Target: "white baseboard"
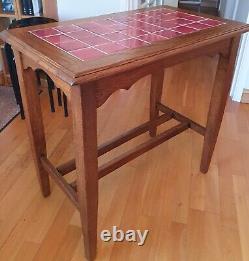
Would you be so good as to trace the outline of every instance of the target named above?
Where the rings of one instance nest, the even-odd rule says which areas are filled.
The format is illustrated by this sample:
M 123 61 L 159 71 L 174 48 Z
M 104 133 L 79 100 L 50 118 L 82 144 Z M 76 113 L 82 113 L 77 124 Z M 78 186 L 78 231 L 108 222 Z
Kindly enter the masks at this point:
M 241 100 L 241 103 L 249 103 L 249 89 L 244 89 Z

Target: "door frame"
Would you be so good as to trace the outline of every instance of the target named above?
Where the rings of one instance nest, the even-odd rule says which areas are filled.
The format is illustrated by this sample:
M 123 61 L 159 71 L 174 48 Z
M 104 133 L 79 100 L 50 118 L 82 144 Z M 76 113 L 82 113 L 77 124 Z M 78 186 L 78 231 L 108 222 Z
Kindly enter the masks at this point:
M 235 70 L 234 77 L 233 81 L 230 95 L 231 95 L 233 101 L 235 101 L 240 102 L 243 94 L 244 90 L 249 88 L 249 69 L 248 65 L 249 55 L 249 33 L 248 33 L 243 36 L 241 41 L 239 53 L 237 59 L 237 64 Z M 249 23 L 249 15 L 248 13 L 247 23 Z

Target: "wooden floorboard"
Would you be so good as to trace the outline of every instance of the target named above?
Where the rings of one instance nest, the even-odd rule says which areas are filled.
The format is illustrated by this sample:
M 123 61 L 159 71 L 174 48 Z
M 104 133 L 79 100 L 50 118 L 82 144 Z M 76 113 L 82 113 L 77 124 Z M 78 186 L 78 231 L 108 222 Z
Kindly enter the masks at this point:
M 100 180 L 98 233 L 115 225 L 122 229 L 150 229 L 149 236 L 144 246 L 140 247 L 132 243 L 105 243 L 98 239 L 98 253 L 97 260 L 115 261 L 120 260 L 207 261 L 249 261 L 249 173 L 248 169 L 249 155 L 249 105 L 229 102 L 226 109 L 225 115 L 209 173 L 203 175 L 199 171 L 203 137 L 191 130 L 187 131 L 134 160 Z M 60 190 L 52 181 L 52 195 L 45 199 L 41 196 L 32 161 L 24 122 L 17 118 L 0 134 L 0 260 L 8 261 L 51 260 L 79 261 L 84 259 L 84 253 L 79 216 L 77 210 Z M 204 57 L 174 67 L 165 71 L 165 86 L 162 103 L 204 126 L 217 62 L 216 57 Z M 144 77 L 128 91 L 117 91 L 98 111 L 98 143 L 100 144 L 149 120 L 149 77 Z M 62 109 L 56 106 L 56 113 L 50 113 L 46 90 L 41 95 L 46 134 L 48 139 L 48 151 L 50 159 L 56 166 L 74 157 L 73 153 L 71 118 L 64 118 Z M 147 133 L 104 155 L 99 158 L 99 166 L 148 139 Z M 178 123 L 170 121 L 159 128 L 159 133 Z M 74 172 L 65 177 L 71 182 L 74 178 Z

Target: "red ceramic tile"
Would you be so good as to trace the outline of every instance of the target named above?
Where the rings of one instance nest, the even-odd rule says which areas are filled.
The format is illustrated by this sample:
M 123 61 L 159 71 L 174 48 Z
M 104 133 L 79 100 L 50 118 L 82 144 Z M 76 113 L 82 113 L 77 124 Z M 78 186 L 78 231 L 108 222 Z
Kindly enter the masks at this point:
M 177 16 L 177 18 L 183 18 L 188 19 L 193 15 L 190 14 L 181 12 L 177 12 L 176 14 L 175 12 L 175 16 Z
M 57 35 L 45 37 L 44 39 L 47 39 L 45 40 L 53 44 L 61 43 L 71 41 L 72 39 L 72 38 L 68 36 L 61 34 L 63 35 Z
M 102 56 L 122 51 L 126 48 L 135 48 L 151 44 L 158 41 L 179 37 L 185 34 L 189 34 L 212 27 L 218 26 L 224 23 L 211 19 L 181 11 L 171 10 L 163 7 L 153 10 L 138 11 L 134 13 L 124 14 L 123 13 L 111 15 L 105 18 L 97 17 L 94 21 L 68 25 L 45 29 L 30 31 L 36 36 L 43 39 L 73 55 L 83 60 L 96 59 Z
M 109 40 L 114 41 L 118 41 L 128 39 L 130 38 L 128 35 L 120 33 L 121 32 L 113 32 L 115 33 L 108 34 L 107 33 L 104 37 Z
M 101 25 L 96 23 L 86 23 L 84 24 L 79 24 L 79 26 L 85 30 L 87 30 L 94 33 L 99 34 L 103 34 L 113 32 L 113 30 L 109 28 L 108 27 L 108 26 Z
M 72 32 L 79 31 L 83 30 L 79 27 L 74 25 L 64 25 L 66 26 L 62 26 L 56 27 L 56 29 L 62 32 L 67 33 Z
M 44 29 L 36 30 L 32 31 L 33 34 L 39 37 L 43 37 L 55 35 L 60 33 L 60 32 L 52 28 L 46 28 L 48 29 Z
M 175 31 L 167 30 L 162 30 L 164 31 L 157 32 L 156 35 L 162 36 L 168 38 L 168 39 L 178 37 L 184 34 Z
M 103 44 L 108 43 L 111 41 L 100 36 L 94 35 L 90 36 L 92 37 L 87 37 L 83 39 L 82 38 L 82 42 L 83 42 L 89 45 L 94 46 Z
M 69 36 L 79 40 L 84 40 L 85 38 L 93 36 L 93 33 L 83 30 L 79 31 L 66 34 L 69 35 Z
M 109 33 L 115 32 L 116 30 L 110 27 L 100 26 L 98 27 L 96 27 L 93 29 L 91 31 L 97 34 L 103 35 Z
M 176 27 L 180 25 L 178 21 L 176 20 L 170 20 L 168 21 L 162 21 L 160 24 L 160 26 L 164 28 L 164 29 L 168 29 Z M 185 23 L 186 25 L 186 22 Z
M 174 28 L 174 31 L 179 32 L 183 34 L 187 34 L 192 33 L 198 30 L 196 30 L 196 29 L 184 26 L 180 26 L 176 28 Z
M 162 36 L 153 34 L 147 34 L 137 37 L 142 40 L 150 43 L 158 41 L 165 40 L 166 38 Z
M 186 13 L 180 12 L 174 12 L 176 13 L 171 13 L 164 16 L 164 20 L 171 20 L 175 19 L 180 18 L 186 19 L 192 21 L 200 21 L 206 19 L 200 16 L 191 15 Z
M 190 23 L 191 22 L 187 19 L 183 18 L 177 18 L 175 21 L 180 25 L 185 25 Z
M 155 24 L 155 25 L 159 23 L 161 23 L 159 22 L 163 19 L 160 17 L 155 17 L 148 16 L 144 17 L 140 19 L 139 20 L 139 21 L 143 21 L 143 22 L 151 24 Z
M 166 20 L 167 15 L 166 17 L 167 14 L 161 13 L 160 13 L 155 14 L 157 15 L 149 16 L 150 17 L 155 19 L 158 18 L 156 19 Z
M 181 14 L 181 18 L 183 18 L 187 19 L 191 21 L 196 21 L 196 22 L 200 21 L 205 20 L 205 18 L 200 16 L 191 15 Z
M 210 19 L 206 19 L 208 20 L 201 21 L 201 23 L 212 26 L 216 26 L 224 24 L 223 23 L 219 21 Z
M 86 29 L 87 30 L 95 25 L 96 24 L 92 21 L 93 22 L 82 22 L 75 24 L 81 28 Z
M 174 13 L 174 11 L 167 9 L 160 9 L 158 10 L 152 10 L 143 12 L 147 15 L 152 16 L 154 15 L 155 17 L 156 15 L 164 13 L 164 14 L 173 13 Z
M 132 15 L 131 15 L 128 17 L 133 18 L 138 20 L 142 18 L 146 17 L 148 16 L 142 13 L 137 13 Z
M 66 51 L 71 51 L 81 49 L 88 47 L 88 45 L 83 43 L 80 41 L 74 40 L 73 40 L 66 42 L 62 42 L 55 44 L 57 46 L 62 49 Z
M 125 49 L 126 49 L 128 48 L 120 44 L 116 43 L 109 43 L 107 44 L 101 45 L 95 48 L 97 48 L 97 49 L 102 51 L 108 54 L 113 54 L 121 51 Z
M 151 33 L 159 31 L 163 29 L 162 27 L 157 26 L 149 24 L 145 24 L 143 25 L 138 27 L 138 29 L 143 30 L 147 32 L 151 32 Z
M 143 21 L 133 20 L 134 21 L 130 21 L 126 24 L 130 27 L 134 27 L 137 28 L 144 25 L 144 22 Z
M 131 36 L 135 37 L 146 34 L 145 31 L 139 29 L 133 28 L 129 28 L 131 29 L 124 30 L 120 33 L 133 37 Z
M 124 40 L 117 43 L 121 43 L 119 44 L 123 45 L 129 48 L 135 48 L 144 46 L 148 44 L 148 43 L 145 42 L 137 39 L 126 39 L 128 40 Z
M 118 17 L 120 16 L 116 16 L 112 18 L 112 20 L 117 22 L 128 23 L 128 22 L 133 20 L 133 18 L 131 17 L 126 16 L 122 16 Z
M 85 61 L 90 60 L 98 59 L 99 58 L 105 55 L 106 54 L 102 52 L 93 48 L 84 48 L 84 49 L 73 51 L 69 53 L 80 59 Z
M 109 26 L 109 27 L 113 32 L 120 31 L 124 30 L 128 28 L 128 25 L 126 24 L 117 23 L 115 24 Z
M 204 19 L 206 18 L 202 18 L 204 17 L 194 15 L 181 12 L 179 12 L 176 14 L 177 18 L 181 18 L 186 19 L 192 21 L 199 21 Z
M 178 16 L 180 15 L 176 12 L 174 13 L 170 13 L 166 14 L 163 16 L 164 20 L 173 20 L 178 18 L 182 18 Z
M 116 23 L 116 22 L 109 19 L 99 19 L 98 21 L 97 19 L 95 23 L 105 26 L 110 26 L 118 23 Z
M 189 24 L 188 27 L 194 28 L 198 30 L 201 30 L 210 28 L 211 26 L 205 24 L 194 22 L 196 23 Z

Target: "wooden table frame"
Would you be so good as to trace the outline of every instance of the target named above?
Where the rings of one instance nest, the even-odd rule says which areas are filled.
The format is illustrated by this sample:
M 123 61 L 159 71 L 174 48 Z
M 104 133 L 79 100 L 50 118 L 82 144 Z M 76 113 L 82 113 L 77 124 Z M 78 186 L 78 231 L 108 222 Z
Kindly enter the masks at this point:
M 165 57 L 161 57 L 150 62 L 142 63 L 134 67 L 130 66 L 121 71 L 113 69 L 104 76 L 92 78 L 87 80 L 78 80 L 73 84 L 56 71 L 52 69 L 51 63 L 39 60 L 39 55 L 29 55 L 26 47 L 9 40 L 14 48 L 19 80 L 24 104 L 27 126 L 32 148 L 32 152 L 42 193 L 46 197 L 50 195 L 49 175 L 59 185 L 80 212 L 83 233 L 86 258 L 93 261 L 96 257 L 97 241 L 98 184 L 98 180 L 135 158 L 171 138 L 190 128 L 204 137 L 204 142 L 200 169 L 204 174 L 208 171 L 222 120 L 227 99 L 229 94 L 237 52 L 241 34 L 249 29 L 244 28 L 239 31 L 230 33 L 229 37 L 222 37 L 217 40 L 204 41 L 200 44 L 186 47 L 180 52 L 172 52 Z M 164 79 L 164 69 L 171 66 L 202 55 L 215 55 L 219 54 L 219 61 L 208 114 L 207 123 L 205 127 L 184 116 L 161 103 L 161 98 Z M 35 73 L 36 69 L 42 69 L 53 79 L 57 87 L 62 89 L 71 103 L 75 144 L 75 158 L 64 164 L 56 167 L 49 160 L 47 156 L 45 136 L 40 103 L 37 91 Z M 107 99 L 116 91 L 120 89 L 128 89 L 137 81 L 147 75 L 151 75 L 150 110 L 149 121 L 104 144 L 97 146 L 97 108 L 104 104 Z M 147 132 L 152 137 L 146 142 L 99 167 L 98 162 L 98 157 L 140 135 Z M 179 121 L 178 125 L 157 135 L 157 127 L 172 119 Z M 77 173 L 77 180 L 71 184 L 67 183 L 63 176 L 76 169 Z

